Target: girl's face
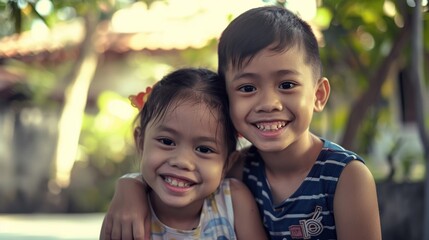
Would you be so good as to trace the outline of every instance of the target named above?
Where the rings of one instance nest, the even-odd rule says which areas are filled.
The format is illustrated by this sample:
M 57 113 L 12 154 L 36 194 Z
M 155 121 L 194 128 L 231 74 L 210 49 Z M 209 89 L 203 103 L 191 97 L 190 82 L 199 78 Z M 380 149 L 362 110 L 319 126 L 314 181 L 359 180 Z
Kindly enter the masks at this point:
M 222 177 L 225 162 L 227 158 L 227 151 L 225 142 L 224 131 L 218 120 L 218 112 L 212 111 L 205 103 L 181 102 L 170 106 L 163 118 L 150 121 L 143 133 L 144 134 L 141 163 L 141 171 L 145 180 L 153 191 L 156 202 L 172 207 L 182 207 L 194 204 L 199 207 L 207 196 L 215 191 L 219 185 Z
M 279 53 L 273 52 L 267 48 L 256 54 L 250 62 L 241 69 L 229 69 L 226 73 L 226 81 L 228 94 L 230 101 L 231 117 L 238 132 L 255 145 L 262 152 L 276 152 L 284 150 L 293 143 L 302 143 L 308 139 L 307 135 L 313 114 L 323 109 L 329 94 L 329 86 L 327 78 L 322 78 L 316 82 L 313 78 L 313 74 L 311 66 L 305 62 L 302 50 L 295 46 L 284 52 Z

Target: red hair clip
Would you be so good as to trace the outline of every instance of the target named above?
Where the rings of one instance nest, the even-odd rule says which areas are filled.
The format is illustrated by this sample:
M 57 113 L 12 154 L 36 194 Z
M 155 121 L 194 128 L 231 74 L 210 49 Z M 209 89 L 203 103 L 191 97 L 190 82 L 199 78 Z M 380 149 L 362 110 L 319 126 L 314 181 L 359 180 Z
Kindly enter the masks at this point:
M 135 107 L 141 111 L 143 108 L 152 90 L 152 87 L 147 87 L 145 92 L 140 92 L 136 95 L 130 95 L 129 97 L 130 102 L 131 100 L 131 104 L 134 108 Z

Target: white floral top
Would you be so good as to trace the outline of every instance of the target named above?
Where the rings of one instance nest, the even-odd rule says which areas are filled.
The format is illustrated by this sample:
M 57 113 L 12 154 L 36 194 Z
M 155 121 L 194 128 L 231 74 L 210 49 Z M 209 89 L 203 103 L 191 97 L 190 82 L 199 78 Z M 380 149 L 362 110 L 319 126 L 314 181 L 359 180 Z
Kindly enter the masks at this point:
M 197 228 L 193 230 L 181 230 L 170 228 L 159 221 L 151 206 L 150 206 L 152 214 L 151 237 L 154 240 L 192 240 L 196 239 L 213 240 L 235 240 L 236 238 L 234 227 L 234 218 L 230 187 L 228 179 L 225 179 L 221 184 L 215 193 L 212 194 L 205 200 L 202 211 L 199 224 Z

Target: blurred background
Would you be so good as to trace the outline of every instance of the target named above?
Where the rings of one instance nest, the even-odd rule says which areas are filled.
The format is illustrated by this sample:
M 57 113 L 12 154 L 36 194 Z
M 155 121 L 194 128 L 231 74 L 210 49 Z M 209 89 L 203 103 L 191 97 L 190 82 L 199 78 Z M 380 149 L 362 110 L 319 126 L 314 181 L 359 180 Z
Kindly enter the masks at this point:
M 316 114 L 312 127 L 314 132 L 362 155 L 376 179 L 384 239 L 429 239 L 429 197 L 429 187 L 426 169 L 429 161 L 428 108 L 429 17 L 428 0 L 215 0 L 0 0 L 0 239 L 97 239 L 103 216 L 114 193 L 115 182 L 122 174 L 139 171 L 132 138 L 133 121 L 138 111 L 129 104 L 128 96 L 144 90 L 174 68 L 187 66 L 217 68 L 217 41 L 222 31 L 233 18 L 251 8 L 264 5 L 280 5 L 294 11 L 311 24 L 318 38 L 325 76 L 330 79 L 332 91 L 328 104 L 323 113 Z

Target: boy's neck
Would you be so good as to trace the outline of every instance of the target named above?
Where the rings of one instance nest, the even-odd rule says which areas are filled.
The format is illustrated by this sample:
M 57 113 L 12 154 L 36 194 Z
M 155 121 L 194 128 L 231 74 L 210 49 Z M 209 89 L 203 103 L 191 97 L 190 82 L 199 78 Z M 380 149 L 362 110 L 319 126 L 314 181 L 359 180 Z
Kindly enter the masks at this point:
M 301 185 L 311 170 L 323 146 L 323 142 L 318 137 L 311 135 L 310 138 L 305 141 L 295 143 L 283 151 L 275 153 L 268 153 L 260 152 L 262 158 L 265 164 L 265 173 L 271 189 L 271 193 L 275 204 L 278 204 L 284 201 L 292 195 Z
M 286 174 L 291 175 L 307 170 L 312 167 L 317 158 L 320 153 L 323 143 L 320 138 L 310 133 L 306 139 L 302 138 L 302 139 L 290 145 L 282 151 L 278 152 L 259 152 L 263 160 L 267 170 L 268 170 L 273 174 L 277 174 L 282 175 Z
M 200 222 L 201 212 L 204 204 L 204 200 L 196 201 L 189 205 L 182 207 L 177 207 L 166 204 L 162 201 L 158 197 L 152 190 L 149 194 L 149 200 L 153 210 L 157 217 L 161 222 L 167 226 L 175 229 L 184 230 L 192 230 L 197 228 Z

